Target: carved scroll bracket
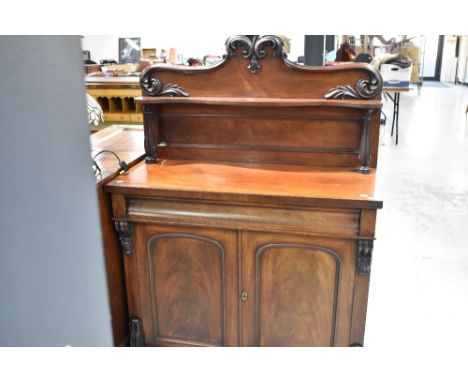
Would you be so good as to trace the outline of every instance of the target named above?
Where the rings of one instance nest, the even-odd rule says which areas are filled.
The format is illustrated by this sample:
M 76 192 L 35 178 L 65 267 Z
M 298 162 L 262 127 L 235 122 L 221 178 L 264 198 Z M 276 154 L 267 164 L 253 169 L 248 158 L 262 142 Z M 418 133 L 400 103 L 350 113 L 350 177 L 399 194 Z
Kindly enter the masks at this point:
M 357 81 L 354 87 L 347 85 L 339 85 L 329 90 L 323 97 L 327 99 L 370 99 L 375 97 L 382 92 L 383 84 L 382 78 L 379 72 L 374 67 L 369 65 L 366 68 L 369 75 L 369 79 L 364 79 L 362 78 Z
M 157 77 L 151 77 L 152 69 L 146 71 L 140 79 L 140 84 L 146 95 L 153 96 L 184 97 L 188 97 L 189 93 L 182 87 L 176 84 L 170 84 L 164 85 L 162 80 Z
M 358 239 L 357 244 L 357 275 L 369 275 L 370 271 L 372 257 L 373 247 L 373 240 L 362 239 Z
M 140 320 L 138 317 L 134 317 L 130 318 L 130 346 L 133 347 L 144 347 L 144 340 Z
M 248 65 L 245 67 L 252 73 L 257 73 L 262 67 L 259 60 L 266 57 L 266 52 L 265 48 L 268 46 L 271 47 L 273 56 L 278 57 L 284 56 L 283 48 L 284 42 L 279 37 L 272 35 L 268 35 L 262 36 L 254 35 L 250 37 L 243 35 L 237 35 L 229 38 L 226 42 L 226 49 L 228 57 L 232 57 L 236 55 L 237 50 L 242 47 L 242 56 L 245 58 L 250 60 Z
M 115 228 L 118 235 L 122 250 L 124 255 L 131 255 L 134 253 L 133 224 L 130 222 L 124 220 L 115 221 Z

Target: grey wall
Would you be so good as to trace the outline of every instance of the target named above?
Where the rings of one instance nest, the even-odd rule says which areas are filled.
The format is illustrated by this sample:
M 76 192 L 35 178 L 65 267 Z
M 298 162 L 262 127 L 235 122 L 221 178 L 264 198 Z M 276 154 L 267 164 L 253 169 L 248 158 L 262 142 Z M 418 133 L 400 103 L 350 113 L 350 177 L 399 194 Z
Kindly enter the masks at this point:
M 106 286 L 101 236 L 94 176 L 91 170 L 89 136 L 87 121 L 80 37 L 0 36 L 0 163 L 2 167 L 0 177 L 0 346 L 102 346 L 112 345 L 111 325 Z

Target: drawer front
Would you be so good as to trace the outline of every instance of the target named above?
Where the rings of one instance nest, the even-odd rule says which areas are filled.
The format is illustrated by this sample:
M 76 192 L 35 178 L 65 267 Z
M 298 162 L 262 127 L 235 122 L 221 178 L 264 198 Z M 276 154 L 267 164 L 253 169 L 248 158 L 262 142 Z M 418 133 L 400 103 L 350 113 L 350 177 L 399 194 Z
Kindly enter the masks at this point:
M 284 232 L 297 232 L 337 237 L 344 237 L 349 238 L 357 236 L 359 227 L 359 210 L 344 210 L 295 208 L 264 206 L 231 205 L 212 203 L 202 203 L 195 201 L 184 201 L 157 199 L 132 198 L 128 198 L 128 215 L 131 220 L 145 222 L 167 222 L 173 224 L 197 224 L 220 227 L 255 230 L 266 230 Z

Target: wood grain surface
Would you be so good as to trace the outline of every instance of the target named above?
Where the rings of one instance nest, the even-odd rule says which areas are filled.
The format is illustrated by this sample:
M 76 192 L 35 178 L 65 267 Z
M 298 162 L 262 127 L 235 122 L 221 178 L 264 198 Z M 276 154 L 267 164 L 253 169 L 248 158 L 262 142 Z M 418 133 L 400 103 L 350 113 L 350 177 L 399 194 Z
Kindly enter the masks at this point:
M 307 168 L 296 166 L 202 163 L 174 161 L 166 160 L 153 165 L 144 163 L 137 164 L 129 173 L 120 176 L 106 186 L 108 191 L 141 195 L 189 197 L 199 199 L 215 199 L 245 202 L 249 201 L 269 203 L 287 202 L 300 205 L 316 205 L 320 200 L 321 206 L 381 208 L 382 204 L 374 194 L 375 172 L 365 175 L 343 168 L 336 169 L 324 168 Z
M 238 342 L 238 303 L 237 296 L 238 284 L 237 269 L 238 265 L 237 248 L 237 233 L 233 231 L 179 226 L 175 227 L 159 225 L 137 225 L 136 230 L 137 243 L 136 258 L 139 276 L 137 281 L 140 292 L 140 312 L 145 330 L 145 343 L 166 346 L 182 345 L 211 346 L 236 346 Z
M 221 97 L 226 98 L 235 97 L 271 98 L 323 99 L 325 94 L 332 88 L 342 85 L 348 85 L 354 87 L 357 81 L 362 79 L 369 80 L 376 70 L 368 64 L 357 63 L 344 66 L 314 67 L 294 64 L 288 61 L 283 61 L 282 57 L 274 57 L 269 51 L 262 63 L 262 69 L 254 74 L 246 69 L 247 60 L 238 54 L 213 67 L 197 67 L 191 68 L 158 64 L 145 70 L 151 70 L 151 78 L 157 77 L 165 84 L 176 84 L 183 87 L 192 97 Z M 381 94 L 377 92 L 372 99 L 381 100 Z

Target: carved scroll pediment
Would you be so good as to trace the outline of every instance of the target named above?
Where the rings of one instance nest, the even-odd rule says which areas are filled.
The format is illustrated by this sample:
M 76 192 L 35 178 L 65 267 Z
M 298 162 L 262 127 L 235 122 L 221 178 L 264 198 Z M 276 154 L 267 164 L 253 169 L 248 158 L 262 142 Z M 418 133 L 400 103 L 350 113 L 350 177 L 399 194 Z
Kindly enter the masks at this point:
M 149 71 L 142 76 L 140 80 L 140 84 L 147 94 L 151 96 L 166 96 L 175 97 L 179 96 L 188 97 L 189 93 L 182 87 L 176 84 L 168 84 L 164 86 L 162 80 L 157 77 L 151 78 L 151 72 Z
M 232 57 L 236 55 L 238 50 L 242 48 L 242 56 L 249 60 L 249 64 L 245 67 L 253 73 L 257 73 L 261 68 L 260 59 L 266 58 L 266 47 L 271 47 L 273 56 L 278 57 L 282 57 L 286 54 L 283 51 L 284 42 L 279 37 L 272 35 L 257 36 L 257 35 L 250 37 L 243 35 L 237 35 L 227 39 L 226 44 L 226 49 L 228 57 Z
M 291 80 L 296 86 L 289 84 L 280 85 L 290 90 L 296 88 L 303 91 L 307 85 L 314 86 L 314 82 L 320 87 L 308 93 L 302 91 L 301 98 L 320 98 L 336 100 L 348 99 L 367 100 L 378 98 L 382 90 L 383 82 L 379 72 L 375 67 L 365 64 L 337 65 L 332 67 L 317 67 L 301 65 L 288 60 L 285 51 L 283 38 L 272 35 L 236 35 L 227 39 L 225 45 L 226 53 L 221 60 L 212 65 L 204 66 L 195 66 L 156 64 L 145 69 L 140 79 L 140 83 L 144 96 L 161 97 L 196 97 L 200 95 L 206 95 L 208 87 L 214 91 L 209 94 L 237 96 L 243 96 L 247 87 L 243 86 L 226 89 L 229 85 L 223 78 L 223 72 L 234 81 L 247 83 L 251 81 L 248 77 L 252 74 L 259 73 L 264 65 L 268 65 L 268 61 L 281 61 L 285 66 L 275 65 L 270 73 L 283 72 L 289 71 Z M 256 75 L 255 81 L 260 87 L 265 81 L 267 90 L 271 88 L 269 79 L 265 78 L 259 79 Z M 241 70 L 235 73 L 225 68 L 234 65 L 244 65 L 247 71 Z M 310 81 L 304 78 L 304 73 L 310 76 Z M 350 73 L 348 81 L 346 76 L 339 73 Z M 331 79 L 328 83 L 324 78 L 325 76 Z M 195 77 L 202 78 L 202 81 L 195 80 Z M 294 97 L 294 93 L 287 96 Z
M 256 35 L 249 36 L 243 35 L 236 35 L 227 39 L 226 44 L 226 54 L 223 60 L 217 65 L 222 65 L 226 60 L 237 55 L 240 50 L 243 57 L 249 60 L 246 68 L 252 73 L 256 73 L 262 68 L 260 60 L 267 57 L 267 47 L 271 48 L 273 57 L 287 57 L 283 51 L 284 41 L 280 38 L 273 35 L 266 35 L 262 36 Z M 146 95 L 153 96 L 187 97 L 191 95 L 182 86 L 175 84 L 170 84 L 164 85 L 161 79 L 154 75 L 154 71 L 151 68 L 145 71 L 140 79 L 140 84 Z M 180 72 L 187 72 L 191 69 L 185 69 Z M 169 70 L 167 68 L 159 70 Z M 207 70 L 212 69 L 208 67 Z

